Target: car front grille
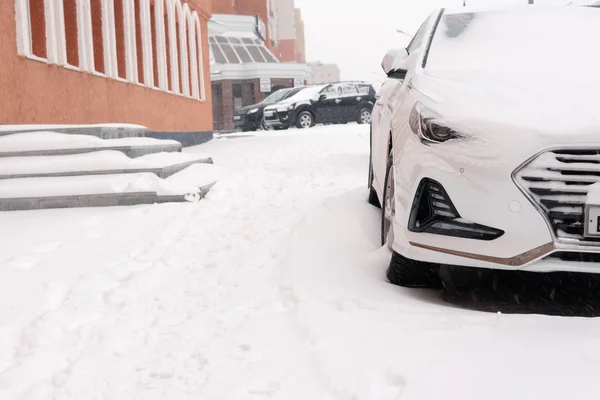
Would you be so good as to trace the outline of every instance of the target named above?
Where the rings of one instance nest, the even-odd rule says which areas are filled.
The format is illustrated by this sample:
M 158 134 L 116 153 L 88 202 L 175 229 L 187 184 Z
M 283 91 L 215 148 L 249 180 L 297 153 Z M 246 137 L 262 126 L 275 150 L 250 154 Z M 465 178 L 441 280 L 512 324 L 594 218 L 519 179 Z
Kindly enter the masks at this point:
M 596 245 L 600 244 L 600 238 L 584 238 L 584 208 L 588 191 L 591 185 L 600 181 L 600 149 L 556 149 L 541 153 L 515 172 L 515 181 L 534 203 L 539 206 L 553 229 L 555 237 L 560 240 L 570 242 L 589 242 Z
M 272 115 L 267 115 L 267 113 L 264 114 L 264 119 L 268 121 L 277 121 L 279 120 L 278 113 L 275 111 L 274 110 Z

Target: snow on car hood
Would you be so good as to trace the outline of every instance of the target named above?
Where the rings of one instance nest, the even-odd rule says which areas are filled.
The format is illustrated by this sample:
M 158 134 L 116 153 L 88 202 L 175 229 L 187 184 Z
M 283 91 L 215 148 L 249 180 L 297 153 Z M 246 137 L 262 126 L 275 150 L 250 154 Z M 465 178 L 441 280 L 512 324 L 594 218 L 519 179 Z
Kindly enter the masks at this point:
M 600 37 L 600 10 L 582 7 L 525 7 L 525 8 L 445 15 L 440 22 L 439 33 L 434 37 L 424 74 L 415 78 L 413 84 L 421 92 L 437 102 L 444 117 L 461 123 L 492 122 L 527 129 L 546 135 L 580 135 L 586 132 L 595 132 L 595 140 L 600 142 L 600 56 L 591 40 L 585 38 Z
M 457 74 L 430 76 L 431 79 L 421 79 L 419 91 L 439 103 L 439 112 L 449 120 L 462 121 L 476 120 L 508 124 L 556 135 L 568 134 L 569 132 L 578 133 L 588 130 L 594 130 L 600 134 L 600 80 L 591 75 L 568 79 L 557 79 L 549 74 L 524 74 L 510 77 L 481 73 Z

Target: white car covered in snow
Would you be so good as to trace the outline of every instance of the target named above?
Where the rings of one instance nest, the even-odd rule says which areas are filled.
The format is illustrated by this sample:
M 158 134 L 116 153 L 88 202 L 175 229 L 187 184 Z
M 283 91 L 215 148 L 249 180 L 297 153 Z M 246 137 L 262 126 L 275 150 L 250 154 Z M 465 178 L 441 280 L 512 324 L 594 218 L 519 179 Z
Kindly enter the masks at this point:
M 382 207 L 382 242 L 394 250 L 387 277 L 393 283 L 406 286 L 426 286 L 436 282 L 439 265 L 447 265 L 542 272 L 567 271 L 600 273 L 600 54 L 593 38 L 600 37 L 600 9 L 574 6 L 545 7 L 525 6 L 507 9 L 440 9 L 428 17 L 406 48 L 388 52 L 381 65 L 388 76 L 381 89 L 372 116 L 370 186 L 369 202 Z

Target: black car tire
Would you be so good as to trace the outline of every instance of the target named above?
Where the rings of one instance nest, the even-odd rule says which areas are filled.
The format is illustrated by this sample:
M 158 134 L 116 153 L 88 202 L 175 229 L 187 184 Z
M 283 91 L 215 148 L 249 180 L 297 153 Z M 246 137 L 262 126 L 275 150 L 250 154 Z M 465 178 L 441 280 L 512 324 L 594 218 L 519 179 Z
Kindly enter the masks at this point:
M 372 164 L 370 165 L 369 174 L 370 178 L 369 179 L 369 192 L 368 203 L 378 208 L 381 208 L 381 204 L 378 197 L 376 190 L 373 187 L 373 179 L 374 179 L 373 175 Z
M 299 129 L 304 129 L 315 126 L 315 120 L 313 114 L 309 111 L 302 111 L 297 115 L 296 120 L 296 127 Z M 304 121 L 308 121 L 307 118 L 310 118 L 310 124 L 306 125 Z
M 369 190 L 369 195 L 368 200 L 369 204 L 370 204 L 377 208 L 381 208 L 381 205 L 376 192 L 372 186 Z
M 262 130 L 266 131 L 273 130 L 273 127 L 269 125 L 266 124 L 264 118 L 261 121 L 261 126 Z
M 393 252 L 386 276 L 390 283 L 400 286 L 415 288 L 433 288 L 440 289 L 442 285 L 439 275 L 439 270 L 440 266 L 436 264 L 418 261 L 409 259 L 396 252 Z
M 371 112 L 372 111 L 367 108 L 362 108 L 359 112 L 356 120 L 358 124 L 370 124 L 371 122 Z M 368 118 L 364 116 L 368 113 Z
M 386 274 L 389 282 L 395 285 L 417 288 L 441 288 L 441 281 L 439 277 L 439 265 L 435 264 L 409 259 L 394 251 Z M 387 198 L 388 182 L 393 164 L 393 159 L 391 151 L 387 163 L 384 191 L 382 199 L 381 216 L 381 241 L 384 246 L 388 236 L 384 229 Z

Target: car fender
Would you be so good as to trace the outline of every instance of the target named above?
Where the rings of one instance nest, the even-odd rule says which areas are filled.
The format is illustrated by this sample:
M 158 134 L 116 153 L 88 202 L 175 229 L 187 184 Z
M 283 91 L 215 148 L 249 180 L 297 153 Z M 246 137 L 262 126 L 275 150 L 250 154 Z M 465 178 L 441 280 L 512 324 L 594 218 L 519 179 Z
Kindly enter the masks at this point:
M 374 107 L 374 103 L 371 101 L 362 101 L 358 104 L 357 111 L 357 117 L 362 109 L 367 109 L 371 111 L 372 112 Z
M 295 119 L 301 112 L 308 111 L 312 114 L 316 122 L 316 115 L 313 108 L 311 104 L 304 103 L 300 103 L 302 104 L 297 105 L 294 110 L 294 121 L 295 123 Z

